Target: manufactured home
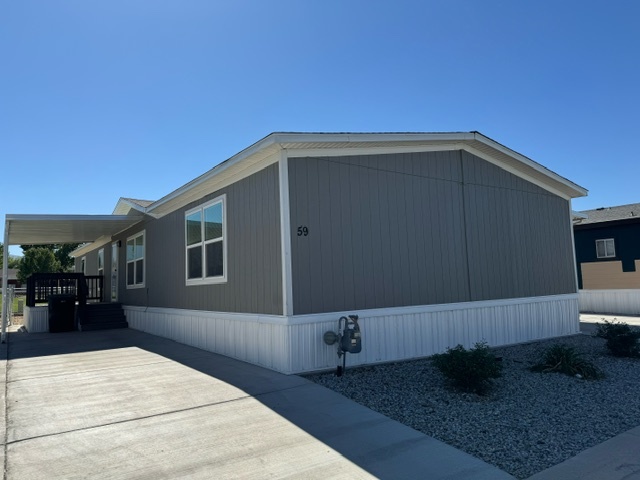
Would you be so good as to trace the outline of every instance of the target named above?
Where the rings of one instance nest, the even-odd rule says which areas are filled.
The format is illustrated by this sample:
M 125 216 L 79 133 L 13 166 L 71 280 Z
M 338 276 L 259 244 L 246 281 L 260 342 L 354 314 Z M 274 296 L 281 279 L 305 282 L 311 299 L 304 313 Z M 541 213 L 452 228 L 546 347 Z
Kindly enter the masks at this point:
M 571 221 L 571 199 L 586 195 L 586 190 L 528 158 L 476 132 L 463 133 L 273 133 L 185 185 L 157 200 L 120 199 L 111 216 L 7 216 L 5 239 L 33 240 L 35 230 L 43 237 L 59 239 L 62 231 L 85 244 L 75 252 L 76 272 L 103 278 L 104 302 L 121 303 L 130 327 L 289 374 L 333 368 L 338 362 L 336 347 L 322 340 L 326 332 L 336 331 L 340 316 L 359 315 L 362 351 L 347 356 L 349 366 L 429 356 L 459 343 L 468 346 L 485 339 L 493 347 L 579 332 L 577 283 Z
M 635 315 L 640 314 L 640 203 L 600 208 L 579 212 L 580 216 L 574 219 L 574 233 L 580 295 L 580 307 L 582 311 L 589 312 Z

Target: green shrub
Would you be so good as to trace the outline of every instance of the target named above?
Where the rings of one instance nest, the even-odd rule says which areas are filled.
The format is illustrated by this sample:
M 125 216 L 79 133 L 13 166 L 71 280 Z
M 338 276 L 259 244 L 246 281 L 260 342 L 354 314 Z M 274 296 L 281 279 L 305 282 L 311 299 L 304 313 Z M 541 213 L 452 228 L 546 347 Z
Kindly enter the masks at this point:
M 612 355 L 620 357 L 640 357 L 640 345 L 637 343 L 640 338 L 640 330 L 632 328 L 624 322 L 617 322 L 614 318 L 614 321 L 606 321 L 602 324 L 598 323 L 596 332 L 594 334 L 595 336 L 606 339 L 606 345 Z
M 492 379 L 500 377 L 502 366 L 496 359 L 485 342 L 480 342 L 467 351 L 462 345 L 447 349 L 446 353 L 434 355 L 432 359 L 433 364 L 439 369 L 444 376 L 448 378 L 455 387 L 463 391 L 483 395 L 487 393 L 492 384 Z
M 556 345 L 547 349 L 544 354 L 542 362 L 530 368 L 532 371 L 545 373 L 552 372 L 556 372 L 563 373 L 570 376 L 579 376 L 585 379 L 597 379 L 603 376 L 601 372 L 592 364 L 586 360 L 577 352 L 573 348 L 566 345 Z

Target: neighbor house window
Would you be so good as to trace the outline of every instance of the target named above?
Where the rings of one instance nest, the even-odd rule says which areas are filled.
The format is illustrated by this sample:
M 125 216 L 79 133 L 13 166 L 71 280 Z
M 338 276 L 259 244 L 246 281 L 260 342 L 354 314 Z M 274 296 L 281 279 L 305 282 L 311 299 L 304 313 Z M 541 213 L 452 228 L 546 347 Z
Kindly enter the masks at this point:
M 144 286 L 145 268 L 144 262 L 145 254 L 145 233 L 144 231 L 127 239 L 126 248 L 126 257 L 127 263 L 126 268 L 127 288 L 135 288 Z
M 599 240 L 596 240 L 596 244 L 597 258 L 608 258 L 615 257 L 615 248 L 614 239 L 603 239 Z
M 187 285 L 207 283 L 218 283 L 226 281 L 226 247 L 225 243 L 226 229 L 225 196 L 221 196 L 185 213 L 186 272 L 186 281 Z
M 100 249 L 98 252 L 98 260 L 97 258 L 98 266 L 98 275 L 103 277 L 104 273 L 104 249 Z

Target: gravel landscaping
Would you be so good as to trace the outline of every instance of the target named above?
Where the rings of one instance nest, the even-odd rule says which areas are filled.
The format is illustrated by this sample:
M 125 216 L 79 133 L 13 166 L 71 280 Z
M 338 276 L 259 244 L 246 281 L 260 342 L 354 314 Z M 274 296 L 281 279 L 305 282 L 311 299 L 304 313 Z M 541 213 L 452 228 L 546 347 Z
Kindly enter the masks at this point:
M 640 425 L 640 360 L 611 357 L 603 339 L 582 335 L 494 349 L 495 356 L 502 357 L 503 371 L 490 394 L 484 397 L 453 391 L 428 359 L 348 369 L 344 376 L 338 378 L 332 373 L 310 375 L 306 377 L 382 414 L 473 455 L 522 479 L 561 462 L 616 435 Z M 573 347 L 607 376 L 600 380 L 585 380 L 556 373 L 532 373 L 528 368 L 541 361 L 545 350 L 556 343 Z

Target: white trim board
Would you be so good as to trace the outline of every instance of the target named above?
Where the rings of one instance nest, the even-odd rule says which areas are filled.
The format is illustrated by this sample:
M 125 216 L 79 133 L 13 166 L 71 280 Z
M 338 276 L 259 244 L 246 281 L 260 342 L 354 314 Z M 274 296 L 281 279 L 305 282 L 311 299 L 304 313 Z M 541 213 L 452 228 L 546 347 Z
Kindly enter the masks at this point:
M 123 306 L 132 311 L 162 314 L 180 315 L 207 318 L 217 317 L 227 320 L 285 325 L 293 325 L 310 324 L 334 320 L 337 322 L 340 317 L 352 314 L 357 314 L 363 318 L 369 318 L 424 313 L 431 313 L 462 310 L 477 309 L 517 305 L 535 304 L 567 300 L 577 300 L 579 295 L 575 293 L 569 294 L 546 296 L 517 298 L 457 303 L 412 306 L 392 307 L 375 309 L 357 310 L 298 315 L 277 315 L 227 312 L 154 307 L 133 306 L 129 305 Z
M 321 322 L 333 319 L 337 322 L 338 318 L 351 314 L 357 314 L 364 318 L 384 317 L 387 316 L 426 313 L 431 313 L 500 307 L 518 305 L 535 304 L 565 300 L 578 300 L 578 293 L 573 294 L 569 294 L 535 297 L 530 297 L 456 303 L 412 306 L 394 307 L 376 309 L 360 310 L 314 314 L 296 315 L 288 317 L 289 324 L 295 325 Z
M 282 277 L 282 296 L 283 316 L 290 316 L 293 312 L 293 289 L 291 247 L 291 228 L 290 205 L 289 189 L 288 156 L 286 150 L 282 150 L 279 162 L 279 199 L 280 221 L 280 234 Z

